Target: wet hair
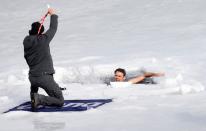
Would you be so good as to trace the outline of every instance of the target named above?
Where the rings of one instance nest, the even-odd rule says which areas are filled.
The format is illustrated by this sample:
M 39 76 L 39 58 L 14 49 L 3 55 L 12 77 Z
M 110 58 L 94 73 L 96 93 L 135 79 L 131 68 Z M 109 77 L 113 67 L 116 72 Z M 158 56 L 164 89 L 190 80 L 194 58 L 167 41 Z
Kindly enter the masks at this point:
M 123 76 L 126 76 L 126 72 L 125 69 L 119 68 L 117 68 L 114 72 L 114 73 L 119 72 L 123 73 Z
M 37 35 L 38 33 L 38 31 L 41 25 L 39 22 L 34 22 L 33 24 L 32 22 L 31 29 L 30 31 L 29 29 L 29 34 L 32 35 Z M 42 25 L 41 29 L 39 34 L 42 34 L 44 31 L 44 26 Z

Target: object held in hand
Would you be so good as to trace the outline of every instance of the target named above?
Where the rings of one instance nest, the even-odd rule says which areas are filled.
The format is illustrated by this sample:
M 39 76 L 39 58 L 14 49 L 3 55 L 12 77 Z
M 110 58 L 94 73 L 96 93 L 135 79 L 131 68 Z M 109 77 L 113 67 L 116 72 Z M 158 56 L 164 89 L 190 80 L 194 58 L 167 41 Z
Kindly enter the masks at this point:
M 66 90 L 65 86 L 64 88 L 60 87 L 61 90 Z
M 42 26 L 47 16 L 50 12 L 49 11 L 41 18 L 40 22 L 41 24 L 38 31 L 38 35 L 40 33 Z M 50 5 L 48 3 L 47 8 L 48 6 L 48 11 L 50 9 Z

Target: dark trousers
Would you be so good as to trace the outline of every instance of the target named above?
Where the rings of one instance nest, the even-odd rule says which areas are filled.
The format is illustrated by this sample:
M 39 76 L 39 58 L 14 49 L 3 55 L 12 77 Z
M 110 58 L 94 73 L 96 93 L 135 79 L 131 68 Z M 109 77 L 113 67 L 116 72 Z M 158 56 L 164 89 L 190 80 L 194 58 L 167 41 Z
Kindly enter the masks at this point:
M 36 77 L 32 76 L 29 76 L 29 78 L 31 85 L 31 93 L 38 93 L 38 91 L 39 87 L 45 90 L 48 95 L 48 96 L 43 95 L 39 94 L 38 95 L 38 103 L 39 105 L 54 106 L 63 106 L 64 102 L 64 100 L 62 92 L 59 86 L 55 81 L 53 77 L 53 75 L 43 75 L 41 76 Z

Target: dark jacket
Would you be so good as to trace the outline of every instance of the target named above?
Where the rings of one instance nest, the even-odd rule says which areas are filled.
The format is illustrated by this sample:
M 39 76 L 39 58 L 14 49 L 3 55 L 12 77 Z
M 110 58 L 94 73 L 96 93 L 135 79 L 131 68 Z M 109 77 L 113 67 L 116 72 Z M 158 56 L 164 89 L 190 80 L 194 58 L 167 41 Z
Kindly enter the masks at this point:
M 46 33 L 41 35 L 32 35 L 26 36 L 23 42 L 24 48 L 24 56 L 28 65 L 29 65 L 29 75 L 34 76 L 39 76 L 49 74 L 54 74 L 55 72 L 53 67 L 53 63 L 52 58 L 50 53 L 50 49 L 49 45 L 57 30 L 58 22 L 58 16 L 56 15 L 51 15 L 50 26 Z

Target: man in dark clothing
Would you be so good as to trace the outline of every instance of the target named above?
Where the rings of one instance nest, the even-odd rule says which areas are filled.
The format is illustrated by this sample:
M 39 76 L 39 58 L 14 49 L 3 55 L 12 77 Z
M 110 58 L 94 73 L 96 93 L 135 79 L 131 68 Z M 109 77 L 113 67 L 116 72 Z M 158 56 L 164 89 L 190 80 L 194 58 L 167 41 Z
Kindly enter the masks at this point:
M 53 75 L 55 72 L 53 67 L 53 63 L 52 58 L 50 53 L 50 49 L 49 45 L 57 30 L 58 20 L 58 16 L 55 14 L 53 9 L 49 8 L 47 13 L 51 15 L 50 26 L 48 30 L 47 30 L 45 34 L 41 34 L 45 31 L 43 25 L 39 33 L 38 32 L 41 25 L 39 22 L 35 22 L 32 24 L 31 29 L 29 32 L 29 36 L 26 36 L 23 42 L 24 48 L 24 56 L 28 65 L 29 65 L 29 78 L 31 85 L 31 90 L 30 94 L 31 98 L 31 102 L 32 110 L 36 111 L 38 105 L 55 106 L 63 106 L 64 102 L 64 98 L 63 97 L 62 92 L 59 86 L 54 80 Z M 41 95 L 37 93 L 39 87 L 43 88 L 49 96 Z

